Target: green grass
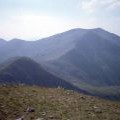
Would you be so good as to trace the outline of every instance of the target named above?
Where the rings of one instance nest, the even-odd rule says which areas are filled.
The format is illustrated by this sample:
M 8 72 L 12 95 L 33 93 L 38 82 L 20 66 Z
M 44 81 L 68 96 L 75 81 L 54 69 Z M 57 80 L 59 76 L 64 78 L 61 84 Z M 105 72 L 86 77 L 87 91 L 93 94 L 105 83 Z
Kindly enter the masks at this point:
M 46 88 L 42 88 L 34 86 L 30 87 L 31 86 L 24 86 L 21 85 L 17 86 L 0 86 L 0 120 L 14 120 L 24 115 L 25 116 L 25 120 L 30 120 L 31 116 L 34 120 L 38 118 L 43 118 L 43 120 L 49 120 L 53 119 L 54 120 L 120 120 L 120 102 L 111 101 L 100 99 L 93 97 L 81 94 L 71 91 L 58 88 L 59 89 Z M 27 113 L 26 110 L 29 106 L 35 108 L 35 112 L 31 113 Z

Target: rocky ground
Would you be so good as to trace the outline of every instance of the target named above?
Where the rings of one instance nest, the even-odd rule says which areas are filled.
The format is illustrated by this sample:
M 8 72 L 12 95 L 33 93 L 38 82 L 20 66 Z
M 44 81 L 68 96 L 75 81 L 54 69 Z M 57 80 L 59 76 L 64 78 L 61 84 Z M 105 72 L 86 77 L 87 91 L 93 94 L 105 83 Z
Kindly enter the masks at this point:
M 120 102 L 114 101 L 105 100 L 77 93 L 69 90 L 65 90 L 61 88 L 56 88 L 58 89 L 52 88 L 42 88 L 34 86 L 30 87 L 31 86 L 18 85 L 20 86 L 9 86 L 3 85 L 5 86 L 0 86 L 0 120 L 120 120 Z

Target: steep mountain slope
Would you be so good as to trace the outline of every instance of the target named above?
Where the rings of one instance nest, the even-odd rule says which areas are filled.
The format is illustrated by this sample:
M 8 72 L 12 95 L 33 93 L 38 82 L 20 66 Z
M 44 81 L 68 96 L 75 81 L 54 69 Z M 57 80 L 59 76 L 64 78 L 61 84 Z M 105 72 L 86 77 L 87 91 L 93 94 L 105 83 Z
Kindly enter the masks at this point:
M 99 36 L 92 32 L 90 32 L 84 35 L 81 39 L 81 41 L 78 41 L 75 48 L 70 51 L 61 57 L 57 60 L 56 59 L 57 63 L 59 60 L 64 62 L 69 63 L 73 65 L 77 68 L 79 69 L 78 74 L 76 72 L 76 77 L 80 78 L 79 79 L 92 85 L 99 86 L 109 86 L 120 85 L 120 76 L 119 72 L 120 66 L 120 55 L 119 50 L 120 52 L 120 48 L 118 45 L 114 44 L 110 41 L 105 40 L 103 39 Z M 74 69 L 72 68 L 70 69 L 73 70 L 72 74 L 73 72 L 74 74 Z
M 7 63 L 2 66 L 0 70 L 0 83 L 3 84 L 1 83 L 5 84 L 3 83 L 12 84 L 23 84 L 32 85 L 36 85 L 44 87 L 62 87 L 68 89 L 76 90 L 78 91 L 85 92 L 81 90 L 76 87 L 75 87 L 69 83 L 59 78 L 54 76 L 51 74 L 47 72 L 37 63 L 29 58 L 25 57 L 19 57 L 14 59 L 13 59 Z
M 109 37 L 103 37 L 106 35 L 100 35 L 100 33 L 101 29 L 100 29 L 98 34 L 97 35 L 97 31 L 93 30 L 90 31 L 85 34 L 77 40 L 76 39 L 76 44 L 74 48 L 62 56 L 57 59 L 58 60 L 50 61 L 49 63 L 45 64 L 46 69 L 53 73 L 53 74 L 57 75 L 62 78 L 67 80 L 78 87 L 90 92 L 96 95 L 102 96 L 106 96 L 108 95 L 110 97 L 115 96 L 119 97 L 120 93 L 120 51 L 120 37 L 113 35 L 113 38 L 119 38 L 117 39 L 108 39 Z M 105 32 L 104 30 L 105 34 L 109 34 Z M 110 36 L 111 37 L 112 33 Z

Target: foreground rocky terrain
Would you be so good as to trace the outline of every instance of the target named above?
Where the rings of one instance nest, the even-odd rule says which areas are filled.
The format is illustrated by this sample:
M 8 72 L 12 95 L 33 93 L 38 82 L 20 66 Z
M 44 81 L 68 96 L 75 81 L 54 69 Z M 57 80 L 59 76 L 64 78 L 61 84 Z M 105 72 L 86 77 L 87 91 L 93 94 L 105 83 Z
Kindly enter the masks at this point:
M 0 88 L 0 120 L 51 120 L 120 120 L 120 102 L 114 101 L 110 101 L 97 98 L 93 97 L 94 96 L 89 96 L 77 93 L 73 91 L 67 90 L 65 90 L 61 88 L 42 88 L 34 86 L 30 86 L 20 85 L 16 86 L 12 85 L 13 86 L 7 85 L 1 85 Z

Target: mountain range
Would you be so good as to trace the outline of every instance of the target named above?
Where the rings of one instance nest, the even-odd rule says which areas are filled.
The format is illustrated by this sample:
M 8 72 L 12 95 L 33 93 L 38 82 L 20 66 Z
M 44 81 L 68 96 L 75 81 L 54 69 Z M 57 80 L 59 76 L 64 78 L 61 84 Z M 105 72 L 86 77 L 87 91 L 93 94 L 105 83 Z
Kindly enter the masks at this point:
M 68 83 L 78 89 L 82 89 L 82 90 L 90 93 L 91 94 L 100 96 L 104 97 L 115 98 L 120 99 L 120 43 L 120 37 L 112 33 L 106 31 L 100 28 L 92 29 L 81 29 L 77 28 L 79 29 L 73 29 L 53 36 L 39 40 L 33 41 L 27 41 L 18 39 L 14 39 L 8 42 L 2 39 L 0 39 L 0 52 L 1 60 L 0 58 L 1 67 L 1 69 L 5 61 L 9 61 L 10 58 L 19 57 L 24 57 L 22 56 L 28 57 L 32 59 L 36 62 L 40 64 L 44 71 L 50 74 L 55 77 L 58 78 L 63 81 Z M 32 65 L 29 69 L 24 69 L 27 67 L 21 70 L 24 72 L 32 68 Z M 15 81 L 19 79 L 19 73 L 16 78 L 15 77 Z M 28 80 L 25 77 L 24 81 Z M 31 75 L 32 73 L 28 74 Z M 32 78 L 36 77 L 33 76 Z M 38 68 L 37 71 L 39 71 Z M 47 83 L 49 83 L 48 80 Z M 38 66 L 37 64 L 36 67 Z
M 0 74 L 0 83 L 3 84 L 17 84 L 35 85 L 39 86 L 44 87 L 58 88 L 59 87 L 67 89 L 74 90 L 76 91 L 85 93 L 85 91 L 81 90 L 78 88 L 74 86 L 68 82 L 57 77 L 44 70 L 41 66 L 41 65 L 29 58 L 25 57 L 18 57 L 10 59 L 3 64 L 1 65 Z

